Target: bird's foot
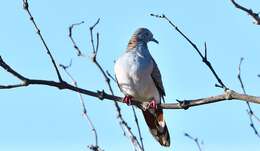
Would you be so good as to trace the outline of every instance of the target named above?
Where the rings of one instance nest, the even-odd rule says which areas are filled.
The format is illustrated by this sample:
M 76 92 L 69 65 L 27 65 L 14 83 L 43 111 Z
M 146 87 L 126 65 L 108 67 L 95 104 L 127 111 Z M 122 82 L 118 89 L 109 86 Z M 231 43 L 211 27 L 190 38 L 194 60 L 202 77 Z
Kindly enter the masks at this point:
M 133 97 L 128 95 L 124 97 L 123 102 L 124 103 L 128 104 L 126 105 L 131 105 L 132 99 Z
M 152 99 L 149 103 L 148 107 L 153 109 L 157 109 L 157 104 L 155 99 Z

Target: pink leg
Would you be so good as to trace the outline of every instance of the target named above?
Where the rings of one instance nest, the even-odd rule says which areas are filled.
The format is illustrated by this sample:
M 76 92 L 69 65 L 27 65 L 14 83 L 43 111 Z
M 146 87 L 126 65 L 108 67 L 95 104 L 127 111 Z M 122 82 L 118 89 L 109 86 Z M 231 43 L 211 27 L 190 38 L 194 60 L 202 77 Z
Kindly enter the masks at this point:
M 157 104 L 155 99 L 152 99 L 149 104 L 149 108 L 156 109 L 157 109 Z
M 128 95 L 124 97 L 123 102 L 124 103 L 128 104 L 126 105 L 131 105 L 131 102 L 133 97 Z

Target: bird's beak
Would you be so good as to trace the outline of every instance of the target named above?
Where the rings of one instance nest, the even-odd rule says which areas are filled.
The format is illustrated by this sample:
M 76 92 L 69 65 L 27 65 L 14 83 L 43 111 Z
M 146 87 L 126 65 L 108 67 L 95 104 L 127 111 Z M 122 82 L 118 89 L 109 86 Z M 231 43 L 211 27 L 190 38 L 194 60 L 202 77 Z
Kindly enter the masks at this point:
M 158 42 L 155 38 L 153 38 L 150 40 L 158 44 L 159 44 L 159 40 Z

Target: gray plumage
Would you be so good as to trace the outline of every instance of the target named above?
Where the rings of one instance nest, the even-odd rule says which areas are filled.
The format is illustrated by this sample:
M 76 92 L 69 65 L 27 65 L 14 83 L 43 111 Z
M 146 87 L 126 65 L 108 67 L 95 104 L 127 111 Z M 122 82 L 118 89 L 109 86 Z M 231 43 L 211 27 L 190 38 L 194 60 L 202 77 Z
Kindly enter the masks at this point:
M 159 42 L 153 38 L 153 34 L 146 28 L 138 28 L 134 33 L 130 39 L 128 45 L 126 52 L 116 61 L 115 66 L 115 72 L 118 84 L 121 91 L 127 96 L 131 96 L 135 100 L 142 102 L 142 104 L 147 105 L 152 101 L 156 101 L 156 104 L 161 104 L 161 99 L 165 95 L 165 91 L 163 86 L 161 74 L 157 65 L 155 61 L 148 50 L 147 43 L 150 41 Z M 154 137 L 161 145 L 166 146 L 170 146 L 170 138 L 168 130 L 165 122 L 163 117 L 163 113 L 161 109 L 150 108 L 143 111 L 144 116 L 147 124 L 150 129 L 150 131 Z

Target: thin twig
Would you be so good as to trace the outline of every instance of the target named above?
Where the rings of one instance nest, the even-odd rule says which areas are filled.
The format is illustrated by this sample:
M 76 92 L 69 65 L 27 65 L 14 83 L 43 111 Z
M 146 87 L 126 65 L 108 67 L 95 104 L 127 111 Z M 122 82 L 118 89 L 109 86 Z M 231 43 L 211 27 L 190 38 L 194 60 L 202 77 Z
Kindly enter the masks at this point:
M 134 114 L 135 121 L 138 131 L 139 137 L 143 151 L 144 151 L 144 147 L 143 140 L 140 128 L 138 120 L 135 109 L 132 105 L 132 109 Z
M 205 63 L 207 66 L 211 71 L 218 82 L 219 83 L 214 86 L 220 87 L 226 89 L 228 89 L 219 77 L 218 75 L 207 58 L 207 47 L 206 43 L 204 44 L 205 48 L 204 49 L 205 53 L 204 57 L 203 55 L 196 45 L 196 44 L 191 41 L 175 24 L 169 19 L 168 18 L 167 16 L 163 14 L 164 15 L 160 15 L 150 14 L 152 16 L 158 18 L 164 19 L 169 22 L 170 25 L 179 33 L 186 39 L 189 43 L 194 48 L 201 58 L 203 63 Z
M 73 37 L 73 29 L 74 27 L 84 23 L 84 21 L 82 21 L 78 23 L 75 23 L 69 26 L 69 34 L 68 35 L 70 39 L 72 42 L 73 46 L 77 52 L 77 55 L 80 56 L 84 56 L 84 55 L 77 45 Z
M 93 29 L 96 27 L 100 20 L 100 18 L 98 18 L 98 19 L 95 23 L 94 25 L 89 28 L 91 37 L 91 41 L 93 54 L 96 54 L 97 55 L 98 48 L 99 42 L 99 33 L 97 33 L 97 39 L 96 48 L 94 44 L 93 33 Z
M 98 68 L 102 74 L 106 82 L 108 87 L 111 94 L 114 95 L 114 93 L 110 82 L 110 78 L 108 76 L 105 72 L 105 71 L 101 66 L 99 62 L 98 62 L 96 57 L 98 52 L 99 44 L 99 33 L 95 34 L 97 35 L 96 47 L 95 47 L 93 35 L 93 31 L 95 27 L 96 27 L 100 20 L 99 18 L 94 25 L 89 28 L 90 30 L 91 41 L 92 49 L 92 61 Z M 119 106 L 118 102 L 114 101 L 114 104 L 116 108 L 117 113 L 117 117 L 119 120 L 119 124 L 120 124 L 122 129 L 124 132 L 124 134 L 127 134 L 130 139 L 133 146 L 134 150 L 138 151 L 142 151 L 142 149 L 138 141 L 132 132 L 131 129 L 126 122 L 123 117 L 121 112 L 121 108 Z
M 184 132 L 184 136 L 185 136 L 194 141 L 196 144 L 199 150 L 200 151 L 202 151 L 198 138 L 195 138 L 190 135 L 191 134 L 185 133 Z
M 61 82 L 63 81 L 59 71 L 56 63 L 53 56 L 52 55 L 49 48 L 42 35 L 39 28 L 36 23 L 33 16 L 32 15 L 29 9 L 29 7 L 28 0 L 23 0 L 23 6 L 24 10 L 28 13 L 29 16 L 31 21 L 33 24 L 36 30 L 36 32 L 40 38 L 40 39 L 44 46 L 51 60 L 54 67 L 59 80 Z
M 107 93 L 103 90 L 96 91 L 96 92 L 78 87 L 76 87 L 64 81 L 62 82 L 58 82 L 49 80 L 35 79 L 31 79 L 24 76 L 19 73 L 9 66 L 0 56 L 0 65 L 3 69 L 17 78 L 23 82 L 21 84 L 13 85 L 0 85 L 0 89 L 9 89 L 13 88 L 24 87 L 32 85 L 43 85 L 57 88 L 63 90 L 65 89 L 84 94 L 90 96 L 98 98 L 101 100 L 108 99 L 106 100 L 111 100 L 123 103 L 123 98 L 115 95 L 111 95 Z M 187 100 L 179 101 L 179 103 L 166 103 L 160 104 L 159 103 L 158 108 L 167 109 L 187 109 L 191 107 L 196 106 L 207 104 L 214 103 L 227 100 L 233 100 L 246 101 L 258 104 L 260 104 L 260 97 L 244 94 L 239 93 L 233 90 L 228 90 L 224 91 L 224 93 L 219 95 L 211 96 L 203 98 Z M 141 107 L 140 102 L 135 100 L 132 100 L 131 104 Z
M 141 144 L 143 151 L 144 151 L 144 147 L 143 140 L 140 128 L 137 115 L 136 114 L 135 108 L 132 106 L 133 113 L 134 115 L 135 121 L 138 131 L 138 133 Z M 107 70 L 106 72 L 107 74 L 110 78 L 111 79 L 116 83 L 117 83 L 117 81 L 115 77 L 111 75 Z
M 82 107 L 82 111 L 83 117 L 87 120 L 89 125 L 91 129 L 91 131 L 93 131 L 95 139 L 95 145 L 90 145 L 89 148 L 94 151 L 99 151 L 101 150 L 98 144 L 98 137 L 97 132 L 92 121 L 87 113 L 86 104 L 85 106 L 84 100 L 82 94 L 78 92 L 79 98 L 80 98 L 80 102 Z M 69 72 L 67 69 L 70 67 L 71 67 L 72 63 L 70 60 L 70 64 L 66 66 L 61 64 L 60 65 L 60 66 L 65 72 L 72 81 L 75 87 L 78 87 L 77 82 Z
M 245 102 L 247 103 L 247 107 L 248 107 L 247 111 L 250 121 L 250 126 L 253 130 L 256 135 L 260 138 L 260 136 L 255 126 L 253 121 L 253 117 L 255 117 L 257 121 L 259 119 L 254 113 L 249 102 Z M 240 61 L 238 69 L 238 76 L 237 76 L 239 81 L 244 94 L 246 94 L 246 92 L 241 76 L 241 66 L 244 59 L 245 58 L 241 58 Z
M 107 70 L 106 73 L 109 77 L 111 79 L 116 83 L 117 83 L 117 81 L 115 77 L 111 75 Z
M 238 68 L 238 76 L 237 77 L 239 81 L 244 94 L 246 94 L 245 88 L 241 77 L 241 66 L 244 59 L 243 57 L 241 58 L 240 59 L 240 60 Z
M 260 20 L 259 13 L 255 13 L 252 9 L 247 9 L 249 8 L 244 7 L 236 2 L 235 0 L 231 0 L 231 1 L 235 7 L 245 12 L 250 16 L 253 18 L 254 22 L 253 23 L 257 25 L 260 25 Z

